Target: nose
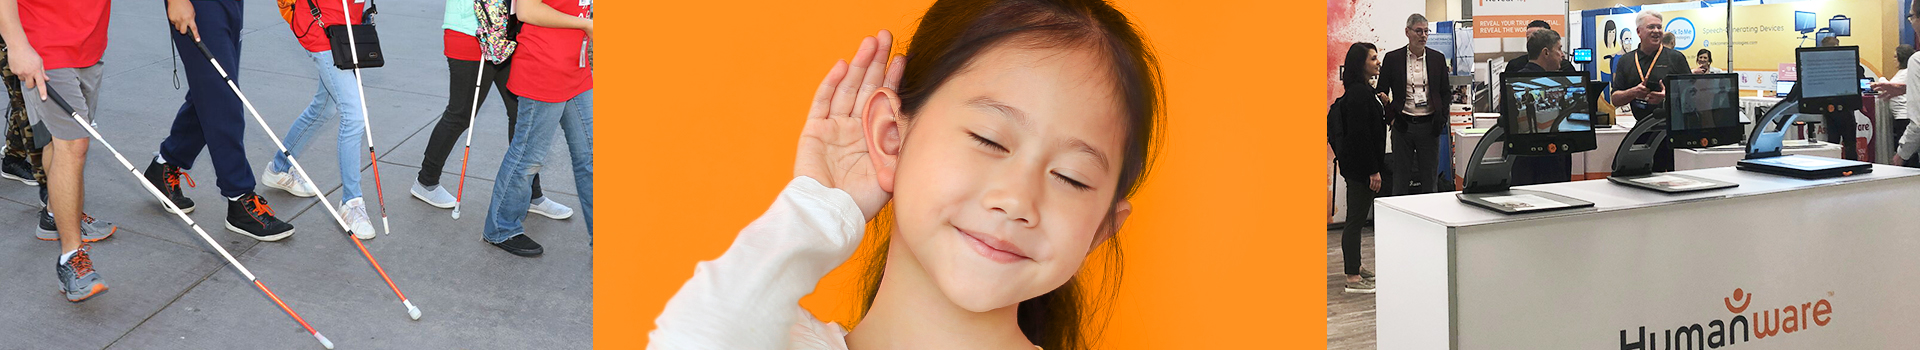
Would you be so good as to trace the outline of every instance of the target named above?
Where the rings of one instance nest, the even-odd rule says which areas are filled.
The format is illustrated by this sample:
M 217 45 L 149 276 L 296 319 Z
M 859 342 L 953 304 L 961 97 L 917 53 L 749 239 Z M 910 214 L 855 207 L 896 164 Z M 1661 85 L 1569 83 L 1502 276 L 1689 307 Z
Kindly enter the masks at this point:
M 1022 227 L 1030 228 L 1038 225 L 1039 219 L 1035 205 L 1045 180 L 1044 171 L 1028 169 L 1024 166 L 1015 166 L 1005 172 L 990 176 L 982 200 L 982 205 L 991 212 Z M 1043 174 L 1038 176 L 1031 174 Z

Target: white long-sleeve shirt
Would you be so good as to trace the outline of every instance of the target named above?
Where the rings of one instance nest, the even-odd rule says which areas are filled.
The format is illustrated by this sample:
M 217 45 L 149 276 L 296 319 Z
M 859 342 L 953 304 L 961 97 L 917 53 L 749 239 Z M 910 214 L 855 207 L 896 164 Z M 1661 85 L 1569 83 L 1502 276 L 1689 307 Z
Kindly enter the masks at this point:
M 649 334 L 649 349 L 846 349 L 846 331 L 836 324 L 820 322 L 798 304 L 828 272 L 845 262 L 856 250 L 864 235 L 864 216 L 851 196 L 844 191 L 826 187 L 809 177 L 796 177 L 786 186 L 766 212 L 742 230 L 728 250 L 717 259 L 696 264 L 695 273 L 669 301 Z
M 1920 108 L 1903 104 L 1909 123 L 1898 142 L 1896 155 L 1901 159 L 1912 159 L 1916 152 L 1920 152 L 1920 116 L 1916 116 L 1915 112 L 1920 112 Z M 1905 95 L 1906 103 L 1913 103 L 1920 102 L 1920 75 L 1908 71 L 1904 78 L 1897 80 L 1906 84 L 1907 90 Z M 1920 64 L 1920 54 L 1910 58 L 1907 66 L 1914 67 Z

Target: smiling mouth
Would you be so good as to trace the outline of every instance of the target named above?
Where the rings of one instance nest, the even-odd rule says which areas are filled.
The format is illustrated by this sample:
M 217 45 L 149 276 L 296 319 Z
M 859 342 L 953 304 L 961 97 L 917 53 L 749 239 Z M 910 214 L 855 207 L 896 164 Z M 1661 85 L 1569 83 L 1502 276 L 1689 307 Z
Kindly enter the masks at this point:
M 1025 255 L 1016 247 L 1012 243 L 1004 241 L 982 234 L 976 234 L 956 227 L 956 232 L 960 234 L 974 252 L 993 261 L 1000 263 L 1012 263 L 1025 260 L 1031 260 L 1031 258 Z

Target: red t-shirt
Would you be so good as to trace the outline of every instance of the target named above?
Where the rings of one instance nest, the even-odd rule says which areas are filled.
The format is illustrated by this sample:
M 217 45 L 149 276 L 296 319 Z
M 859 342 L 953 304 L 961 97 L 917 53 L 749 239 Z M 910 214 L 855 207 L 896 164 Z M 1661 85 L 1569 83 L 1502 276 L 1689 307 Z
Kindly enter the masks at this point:
M 19 0 L 16 4 L 24 33 L 33 48 L 42 57 L 44 69 L 82 68 L 92 66 L 100 62 L 106 48 L 110 9 L 110 0 Z
M 475 36 L 469 35 L 450 29 L 444 29 L 443 43 L 445 57 L 467 61 L 478 61 L 482 59 L 482 54 L 481 47 L 478 40 Z
M 319 52 L 331 50 L 330 43 L 325 33 L 325 26 L 347 24 L 345 14 L 341 9 L 342 0 L 294 0 L 293 15 L 290 26 L 303 48 L 311 52 Z M 360 20 L 364 7 L 364 0 L 347 0 L 352 9 L 352 19 L 354 24 L 361 24 Z M 320 19 L 317 23 L 310 10 L 309 1 L 311 1 L 321 9 Z
M 525 23 L 517 37 L 518 46 L 515 50 L 512 67 L 507 86 L 509 90 L 517 95 L 544 102 L 555 103 L 563 102 L 593 88 L 591 64 L 582 64 L 585 32 L 581 30 L 548 28 Z M 588 6 L 581 6 L 581 0 L 540 0 L 563 14 L 578 16 L 587 12 Z

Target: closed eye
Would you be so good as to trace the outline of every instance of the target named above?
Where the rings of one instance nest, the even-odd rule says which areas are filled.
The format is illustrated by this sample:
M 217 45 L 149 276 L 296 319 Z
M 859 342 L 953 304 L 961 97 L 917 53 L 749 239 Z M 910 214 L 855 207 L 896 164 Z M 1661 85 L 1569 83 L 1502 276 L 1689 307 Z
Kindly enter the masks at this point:
M 1077 190 L 1084 191 L 1092 191 L 1092 187 L 1081 182 L 1054 171 L 1053 175 L 1059 179 Z
M 967 134 L 974 140 L 983 146 L 991 148 L 999 152 L 1005 153 L 1010 151 L 1009 149 L 998 143 L 971 132 Z

